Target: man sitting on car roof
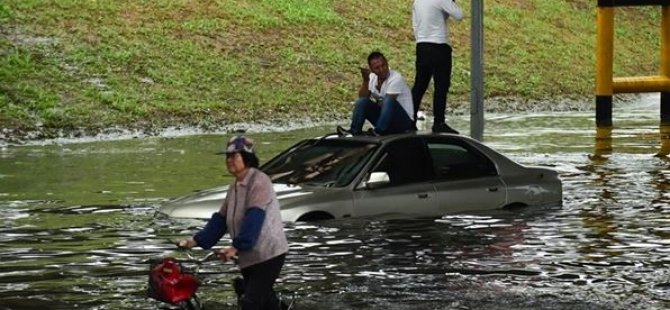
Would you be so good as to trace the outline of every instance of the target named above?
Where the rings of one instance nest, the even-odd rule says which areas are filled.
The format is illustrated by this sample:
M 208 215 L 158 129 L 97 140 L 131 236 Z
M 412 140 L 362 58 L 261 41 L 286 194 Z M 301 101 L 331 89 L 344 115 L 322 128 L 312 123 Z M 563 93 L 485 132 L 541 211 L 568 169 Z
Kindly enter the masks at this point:
M 340 126 L 336 127 L 338 134 L 342 136 L 349 134 L 354 135 L 363 135 L 362 129 L 366 118 L 374 127 L 365 134 L 379 135 L 393 134 L 416 130 L 414 123 L 414 115 L 411 91 L 402 75 L 396 71 L 390 70 L 386 57 L 380 52 L 376 51 L 369 54 L 368 59 L 368 68 L 360 68 L 362 81 L 359 91 L 359 98 L 356 102 L 352 115 L 351 128 L 347 130 Z

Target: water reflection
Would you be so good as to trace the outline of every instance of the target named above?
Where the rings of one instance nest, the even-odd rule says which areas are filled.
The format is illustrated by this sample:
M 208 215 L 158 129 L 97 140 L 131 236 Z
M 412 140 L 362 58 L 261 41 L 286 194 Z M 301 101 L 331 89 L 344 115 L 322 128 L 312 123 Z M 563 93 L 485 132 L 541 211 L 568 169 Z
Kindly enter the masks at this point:
M 329 221 L 311 224 L 290 224 L 286 229 L 292 247 L 279 287 L 299 295 L 299 309 L 664 309 L 670 307 L 670 208 L 667 158 L 653 156 L 655 143 L 652 132 L 656 131 L 656 111 L 643 106 L 631 111 L 615 111 L 614 115 L 625 118 L 613 141 L 613 152 L 606 157 L 593 158 L 593 115 L 586 112 L 493 115 L 487 122 L 487 143 L 525 164 L 549 166 L 559 171 L 564 182 L 564 203 L 562 207 L 445 215 L 441 218 L 385 221 L 372 218 Z M 173 255 L 184 258 L 168 241 L 192 233 L 204 223 L 198 220 L 172 220 L 153 218 L 157 203 L 169 197 L 229 182 L 221 158 L 212 154 L 226 141 L 225 137 L 213 135 L 182 138 L 160 138 L 125 141 L 0 148 L 0 309 L 157 309 L 163 306 L 145 297 L 148 259 Z M 201 295 L 210 309 L 234 309 L 235 296 L 227 283 L 235 272 L 230 265 L 211 263 L 204 265 Z M 329 127 L 284 133 L 254 134 L 263 161 L 300 138 L 327 132 Z M 466 128 L 467 119 L 455 119 L 455 127 Z

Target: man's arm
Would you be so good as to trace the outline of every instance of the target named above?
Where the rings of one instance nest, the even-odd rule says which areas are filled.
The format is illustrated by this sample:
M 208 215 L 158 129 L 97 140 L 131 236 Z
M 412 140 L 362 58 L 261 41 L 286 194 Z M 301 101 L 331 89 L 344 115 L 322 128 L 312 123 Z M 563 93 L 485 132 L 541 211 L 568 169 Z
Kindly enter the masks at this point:
M 455 0 L 446 0 L 442 2 L 442 9 L 452 18 L 456 20 L 462 20 L 464 16 L 462 10 L 455 2 Z
M 397 74 L 395 76 L 388 81 L 388 85 L 386 94 L 384 94 L 385 99 L 386 98 L 397 99 L 400 94 L 404 90 L 408 90 L 409 88 L 404 79 L 401 75 Z
M 359 97 L 368 97 L 372 94 L 371 93 L 369 89 L 369 82 L 370 70 L 366 68 L 361 67 L 360 69 L 362 80 L 358 93 Z

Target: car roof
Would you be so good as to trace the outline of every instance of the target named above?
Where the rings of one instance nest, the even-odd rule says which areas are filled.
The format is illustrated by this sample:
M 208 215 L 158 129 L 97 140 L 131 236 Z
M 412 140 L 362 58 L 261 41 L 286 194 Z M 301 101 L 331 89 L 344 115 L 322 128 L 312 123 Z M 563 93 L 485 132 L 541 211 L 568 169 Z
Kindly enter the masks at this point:
M 391 141 L 408 137 L 453 137 L 462 139 L 473 140 L 469 137 L 455 134 L 443 133 L 435 133 L 428 131 L 415 131 L 417 132 L 412 132 L 397 134 L 374 136 L 369 135 L 349 136 L 339 136 L 335 133 L 326 135 L 319 138 L 324 139 L 341 139 L 361 141 L 368 142 L 385 143 Z
M 502 172 L 507 172 L 511 169 L 515 170 L 521 165 L 513 160 L 488 146 L 482 142 L 467 136 L 457 134 L 445 133 L 434 133 L 430 131 L 419 131 L 415 132 L 410 132 L 406 133 L 377 136 L 370 136 L 366 135 L 356 136 L 339 136 L 335 133 L 326 135 L 317 139 L 330 139 L 344 141 L 356 141 L 380 144 L 384 145 L 396 140 L 411 137 L 429 138 L 431 137 L 455 139 L 462 141 L 474 147 L 494 161 L 498 167 Z

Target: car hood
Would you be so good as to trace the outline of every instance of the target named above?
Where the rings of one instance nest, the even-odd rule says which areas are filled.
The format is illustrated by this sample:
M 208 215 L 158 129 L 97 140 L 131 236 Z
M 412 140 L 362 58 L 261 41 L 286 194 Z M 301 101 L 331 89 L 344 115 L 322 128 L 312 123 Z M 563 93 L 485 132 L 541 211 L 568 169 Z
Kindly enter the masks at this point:
M 230 186 L 221 186 L 213 188 L 199 191 L 189 195 L 184 196 L 174 199 L 162 204 L 159 208 L 157 212 L 172 218 L 199 218 L 206 219 L 210 218 L 213 213 L 219 210 Z M 308 190 L 299 185 L 273 184 L 274 189 L 280 202 L 294 198 L 307 195 L 311 195 L 315 192 L 312 190 Z M 283 210 L 288 208 L 282 207 Z

